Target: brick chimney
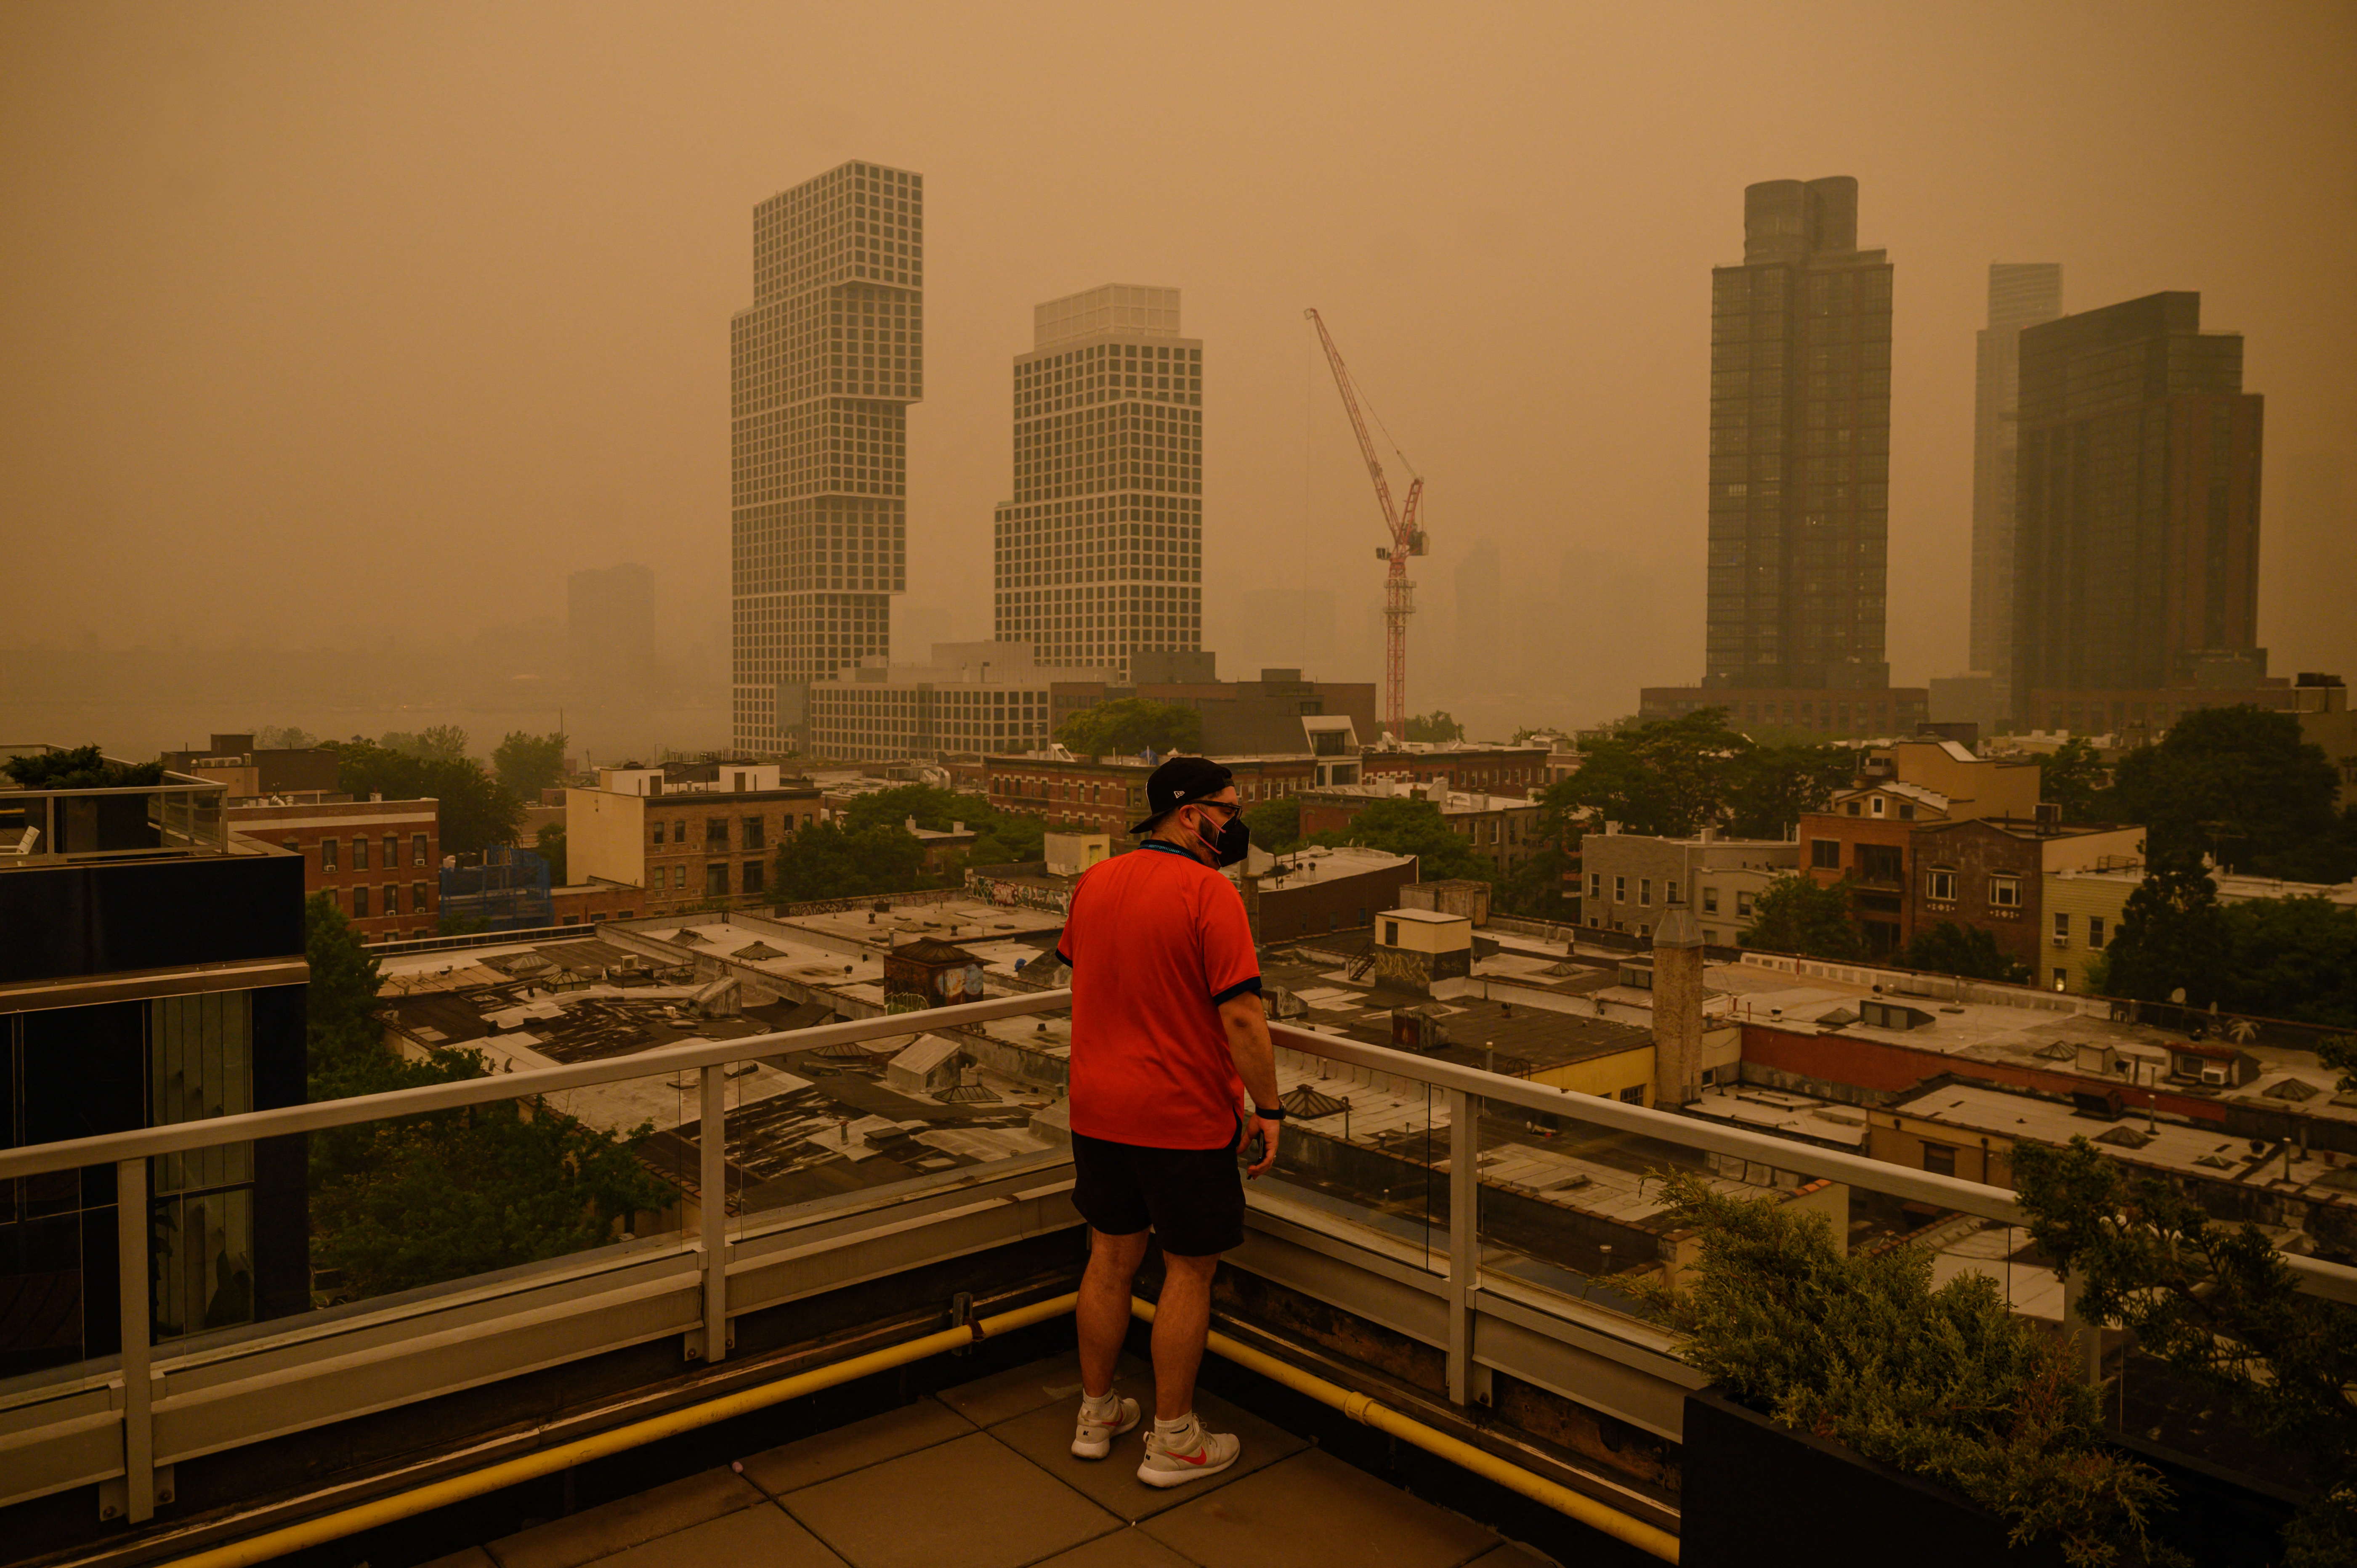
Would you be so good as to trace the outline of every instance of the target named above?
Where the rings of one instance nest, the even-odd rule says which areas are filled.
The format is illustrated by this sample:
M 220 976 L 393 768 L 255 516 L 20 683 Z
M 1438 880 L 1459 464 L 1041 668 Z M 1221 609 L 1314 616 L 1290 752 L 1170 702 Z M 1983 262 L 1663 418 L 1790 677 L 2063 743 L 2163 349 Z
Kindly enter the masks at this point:
M 1701 1097 L 1704 948 L 1700 929 L 1684 903 L 1673 905 L 1655 928 L 1652 940 L 1652 1024 L 1654 1042 L 1655 1104 L 1660 1109 L 1675 1110 Z

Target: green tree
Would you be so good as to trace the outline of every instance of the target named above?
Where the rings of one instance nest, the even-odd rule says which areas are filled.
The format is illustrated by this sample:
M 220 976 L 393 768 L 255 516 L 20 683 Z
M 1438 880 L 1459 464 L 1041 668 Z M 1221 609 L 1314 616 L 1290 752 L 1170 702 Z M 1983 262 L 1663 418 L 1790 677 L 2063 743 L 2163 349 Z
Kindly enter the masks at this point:
M 162 783 L 164 769 L 161 762 L 122 763 L 107 758 L 97 745 L 66 750 L 22 755 L 1 761 L 0 766 L 19 786 L 30 789 L 72 789 L 130 787 Z
M 565 827 L 561 823 L 552 822 L 542 826 L 535 834 L 534 850 L 548 862 L 552 886 L 562 886 L 568 883 Z
M 538 803 L 543 790 L 559 784 L 565 774 L 569 736 L 557 732 L 538 736 L 517 730 L 507 735 L 493 753 L 492 767 L 499 779 L 525 801 Z
M 2216 886 L 2205 865 L 2181 855 L 2150 863 L 2146 878 L 2126 903 L 2117 932 L 2107 948 L 2106 983 L 2111 995 L 2154 1002 L 2171 1000 L 2179 989 L 2188 1004 L 2201 1008 L 2215 1003 L 2226 977 L 2230 949 L 2226 922 L 2218 902 Z
M 2102 822 L 2107 772 L 2093 745 L 2084 737 L 2075 737 L 2037 760 L 2040 778 L 2040 800 L 2059 807 L 2063 821 L 2072 824 Z
M 1346 827 L 1312 835 L 1308 842 L 1330 847 L 1353 843 L 1392 854 L 1419 857 L 1419 880 L 1474 879 L 1493 880 L 1491 864 L 1479 855 L 1464 836 L 1450 828 L 1437 804 L 1418 798 L 1379 798 L 1351 817 Z
M 437 725 L 417 732 L 388 732 L 376 743 L 384 749 L 427 762 L 455 762 L 466 759 L 468 736 L 464 729 L 454 725 Z
M 630 1152 L 652 1130 L 644 1124 L 624 1138 L 598 1132 L 546 1109 L 508 1101 L 329 1130 L 310 1137 L 310 1203 L 315 1267 L 342 1272 L 344 1289 L 364 1298 L 561 1255 L 600 1244 L 633 1212 L 666 1207 L 672 1195 Z M 378 967 L 329 898 L 316 895 L 307 906 L 308 1091 L 314 1102 L 476 1078 L 486 1070 L 478 1052 L 439 1049 L 421 1062 L 389 1050 L 382 1039 Z
M 319 738 L 296 725 L 282 726 L 264 725 L 255 732 L 255 746 L 261 749 L 307 749 L 319 746 Z
M 1857 776 L 1857 754 L 1853 748 L 1835 745 L 1777 744 L 1731 750 L 1727 756 L 1728 779 L 1724 793 L 1728 832 L 1738 838 L 1781 839 L 1796 827 L 1803 813 L 1823 808 L 1835 790 L 1848 786 Z
M 1900 966 L 1925 972 L 2014 983 L 2025 983 L 2030 979 L 2029 968 L 2004 954 L 1987 930 L 1943 919 L 1928 930 L 1921 931 L 1897 955 Z
M 809 822 L 783 838 L 775 851 L 771 890 L 778 903 L 839 898 L 910 891 L 925 886 L 922 844 L 898 822 L 855 828 L 840 818 Z
M 2337 882 L 2357 873 L 2357 859 L 2335 809 L 2338 773 L 2320 747 L 2304 740 L 2296 714 L 2245 706 L 2197 710 L 2181 717 L 2158 744 L 2131 752 L 2116 765 L 2110 808 L 2117 820 L 2145 826 L 2148 856 L 2154 860 L 2212 854 L 2219 865 L 2238 871 L 2297 880 Z
M 2221 970 L 2215 998 L 2222 1009 L 2341 1027 L 2357 1027 L 2357 908 L 2341 907 L 2322 896 L 2248 900 L 2222 907 L 2227 960 Z
M 1746 948 L 1837 961 L 1854 961 L 1863 956 L 1862 938 L 1851 916 L 1851 890 L 1848 879 L 1823 887 L 1803 873 L 1779 877 L 1761 892 L 1754 905 L 1754 923 L 1738 933 L 1738 944 Z
M 2314 1489 L 2285 1534 L 2290 1568 L 2320 1568 L 2357 1562 L 2357 1310 L 2298 1292 L 2293 1275 L 2265 1234 L 2253 1226 L 2221 1224 L 2166 1181 L 2128 1172 L 2082 1135 L 2061 1149 L 2023 1140 L 2012 1151 L 2016 1185 L 2036 1247 L 2081 1282 L 2087 1317 L 2125 1326 L 2141 1348 L 2224 1397 L 2258 1436 L 2286 1452 L 2308 1456 Z
M 1400 738 L 1409 742 L 1443 744 L 1463 739 L 1465 733 L 1463 725 L 1446 711 L 1437 709 L 1427 714 L 1406 715 L 1404 721 L 1405 734 Z
M 1640 722 L 1584 746 L 1580 769 L 1548 788 L 1544 796 L 1551 810 L 1566 816 L 1583 809 L 1597 821 L 1618 822 L 1628 833 L 1685 837 L 1722 818 L 1753 743 L 1726 726 L 1727 709 L 1712 706 L 1668 720 Z
M 1639 1285 L 1679 1335 L 1678 1355 L 1713 1384 L 1795 1429 L 1832 1438 L 1868 1457 L 1951 1486 L 2007 1521 L 2013 1544 L 2053 1539 L 2072 1568 L 2176 1561 L 2151 1536 L 2152 1515 L 2166 1506 L 2167 1489 L 2154 1471 L 2104 1445 L 2100 1391 L 2072 1377 L 2062 1346 L 2037 1322 L 2013 1313 L 1994 1277 L 1966 1270 L 1934 1290 L 1930 1248 L 1841 1249 L 1824 1217 L 1771 1198 L 1724 1196 L 1690 1171 L 1667 1177 L 1665 1227 L 1698 1231 L 1699 1253 L 1677 1290 Z
M 1189 705 L 1134 697 L 1114 700 L 1075 712 L 1057 729 L 1055 738 L 1077 754 L 1094 757 L 1131 755 L 1149 749 L 1158 754 L 1200 751 L 1202 742 L 1200 714 Z
M 475 854 L 492 844 L 513 843 L 524 817 L 522 802 L 511 789 L 488 772 L 480 763 L 468 757 L 428 759 L 357 740 L 339 747 L 339 788 L 361 800 L 381 793 L 387 800 L 430 799 L 437 800 L 441 844 L 447 854 Z
M 1263 800 L 1246 809 L 1243 815 L 1254 845 L 1274 854 L 1282 854 L 1297 847 L 1301 841 L 1299 803 L 1297 799 L 1287 796 Z
M 920 784 L 911 784 L 856 798 L 843 815 L 847 825 L 855 831 L 880 827 L 901 829 L 911 817 L 921 829 L 948 832 L 961 822 L 978 835 L 966 855 L 967 865 L 1004 865 L 1041 859 L 1046 824 L 1037 818 L 997 811 L 985 798 Z

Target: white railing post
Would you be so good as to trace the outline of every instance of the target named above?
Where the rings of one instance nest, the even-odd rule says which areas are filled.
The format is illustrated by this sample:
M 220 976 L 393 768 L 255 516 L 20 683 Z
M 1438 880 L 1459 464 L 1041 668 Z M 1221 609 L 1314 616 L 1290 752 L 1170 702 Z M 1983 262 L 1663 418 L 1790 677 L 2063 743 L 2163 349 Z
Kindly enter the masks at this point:
M 725 1359 L 727 1348 L 726 1292 L 725 1093 L 726 1070 L 723 1064 L 704 1067 L 699 1073 L 701 1103 L 698 1138 L 703 1296 L 703 1359 L 708 1365 Z
M 1446 1101 L 1450 1120 L 1448 1175 L 1449 1180 L 1447 1379 L 1450 1401 L 1460 1405 L 1473 1403 L 1486 1380 L 1480 1378 L 1472 1359 L 1473 1317 L 1472 1295 L 1478 1285 L 1480 1251 L 1479 1230 L 1479 1101 L 1465 1090 L 1448 1089 Z
M 119 1316 L 121 1345 L 125 1516 L 132 1524 L 145 1523 L 154 1516 L 156 1498 L 153 1441 L 147 1166 L 145 1157 L 117 1161 L 117 1202 Z

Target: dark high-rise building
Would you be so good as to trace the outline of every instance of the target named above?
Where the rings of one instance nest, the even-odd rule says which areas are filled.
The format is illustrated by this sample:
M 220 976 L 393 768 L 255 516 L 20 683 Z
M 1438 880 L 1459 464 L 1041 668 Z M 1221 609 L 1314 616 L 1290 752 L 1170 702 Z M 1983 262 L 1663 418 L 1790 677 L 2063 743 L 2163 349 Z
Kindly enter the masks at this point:
M 1745 189 L 1746 249 L 1743 264 L 1714 269 L 1706 688 L 1882 689 L 1889 683 L 1885 645 L 1892 269 L 1883 251 L 1857 248 L 1857 181 L 1838 177 L 1757 183 Z
M 1970 649 L 1971 669 L 1991 675 L 1996 713 L 2009 713 L 2013 593 L 2015 490 L 2018 453 L 2018 338 L 2022 328 L 2055 319 L 2061 312 L 2061 269 L 2059 263 L 1992 263 L 1989 270 L 1987 326 L 1977 334 Z
M 2037 692 L 2151 690 L 2241 682 L 2256 685 L 2266 658 L 2255 642 L 2262 398 L 2243 392 L 2241 336 L 2200 331 L 2198 293 L 2161 293 L 2027 328 L 2020 336 L 2019 440 L 2015 551 L 2013 678 L 2018 719 L 2037 722 Z
M 737 748 L 758 754 L 794 750 L 804 736 L 806 686 L 863 659 L 889 655 L 888 596 L 905 591 L 906 407 L 922 397 L 922 184 L 917 174 L 850 162 L 765 201 L 754 209 L 754 304 L 732 319 L 732 734 Z

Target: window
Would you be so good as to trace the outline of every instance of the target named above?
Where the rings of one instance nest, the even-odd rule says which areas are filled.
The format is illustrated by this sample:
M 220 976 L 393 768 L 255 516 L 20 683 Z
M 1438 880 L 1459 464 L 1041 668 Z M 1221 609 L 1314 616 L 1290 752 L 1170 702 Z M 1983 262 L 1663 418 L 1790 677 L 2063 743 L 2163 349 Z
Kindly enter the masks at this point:
M 765 820 L 760 814 L 748 815 L 742 821 L 742 848 L 748 851 L 758 851 L 766 848 L 766 828 Z
M 729 891 L 729 868 L 726 863 L 709 863 L 706 867 L 706 883 L 705 891 L 707 897 L 726 897 Z
M 1674 878 L 1665 880 L 1664 888 L 1664 903 L 1673 905 L 1680 902 L 1680 882 Z
M 428 884 L 422 882 L 411 884 L 411 908 L 413 914 L 423 914 L 428 912 L 429 907 Z
M 1815 868 L 1838 870 L 1841 863 L 1841 844 L 1837 840 L 1813 839 L 1811 845 L 1811 865 Z
M 364 886 L 356 886 L 351 889 L 352 900 L 352 914 L 355 918 L 368 918 L 369 912 L 369 889 Z
M 1846 813 L 1854 817 L 1861 815 L 1861 808 L 1859 800 L 1853 799 L 1846 803 Z
M 1613 879 L 1613 901 L 1617 903 L 1626 902 L 1627 897 L 1627 878 L 1623 875 L 1616 875 Z
M 1902 801 L 1899 803 L 1898 816 L 1903 820 L 1912 820 L 1916 812 L 1916 808 L 1914 803 L 1910 801 Z
M 355 837 L 352 843 L 351 868 L 356 871 L 368 869 L 369 865 L 369 841 L 364 837 Z
M 2064 992 L 2068 990 L 2068 969 L 2061 967 L 2056 967 L 2051 970 L 2051 988 L 2057 992 Z
M 764 865 L 759 861 L 750 861 L 743 864 L 740 873 L 740 886 L 743 893 L 757 894 L 764 889 Z
M 398 867 L 401 863 L 401 842 L 398 834 L 386 834 L 383 840 L 383 866 L 388 869 Z
M 1991 875 L 1988 886 L 1988 903 L 1993 908 L 2019 908 L 2021 901 L 2019 878 L 2012 875 Z
M 2052 915 L 2052 941 L 2055 946 L 2068 946 L 2070 940 L 2070 917 L 2068 912 L 2058 911 Z
M 382 911 L 384 916 L 398 916 L 398 885 L 386 885 L 382 889 Z
M 1754 896 L 1749 890 L 1738 890 L 1737 894 L 1737 912 L 1738 916 L 1747 918 L 1752 915 Z
M 1860 844 L 1857 848 L 1857 874 L 1861 881 L 1893 886 L 1899 886 L 1903 880 L 1903 854 L 1900 846 L 1885 844 Z
M 715 816 L 705 819 L 705 834 L 707 849 L 715 847 L 725 848 L 728 843 L 729 833 L 727 818 Z
M 1639 884 L 1639 904 L 1649 907 L 1652 903 L 1652 880 L 1649 877 L 1641 877 Z
M 1600 900 L 1602 897 L 1602 875 L 1598 873 L 1589 873 L 1587 878 L 1587 897 L 1591 899 Z
M 672 842 L 675 843 L 686 843 L 687 824 L 683 818 L 672 822 Z
M 1618 1098 L 1623 1102 L 1641 1105 L 1644 1103 L 1645 1087 L 1641 1083 L 1624 1088 L 1619 1094 Z
M 2105 938 L 2105 918 L 2091 914 L 2088 918 L 2088 932 L 2087 946 L 2093 950 L 2104 949 Z
M 1701 890 L 1702 907 L 1705 912 L 1717 913 L 1719 907 L 1719 889 L 1714 886 L 1706 886 Z
M 332 839 L 322 839 L 319 843 L 322 874 L 332 875 L 338 873 L 339 841 Z
M 424 833 L 414 833 L 411 838 L 411 865 L 414 867 L 425 867 L 429 863 L 428 837 Z
M 1885 815 L 1886 801 L 1882 796 L 1877 795 L 1870 798 L 1870 816 L 1878 817 Z
M 652 825 L 651 839 L 651 845 L 659 848 L 665 843 L 665 824 L 659 821 Z
M 1384 924 L 1383 945 L 1395 947 L 1398 945 L 1398 922 L 1386 920 Z
M 1923 1169 L 1928 1173 L 1953 1176 L 1955 1172 L 1955 1161 L 1956 1150 L 1954 1146 L 1926 1142 L 1923 1146 Z
M 687 879 L 687 868 L 683 865 L 677 865 L 673 868 L 672 886 L 676 889 L 684 890 Z M 656 875 L 660 879 L 661 872 L 659 867 Z
M 1937 902 L 1953 902 L 1956 896 L 1956 872 L 1949 868 L 1933 868 L 1927 872 L 1925 879 L 1925 895 L 1928 899 Z

